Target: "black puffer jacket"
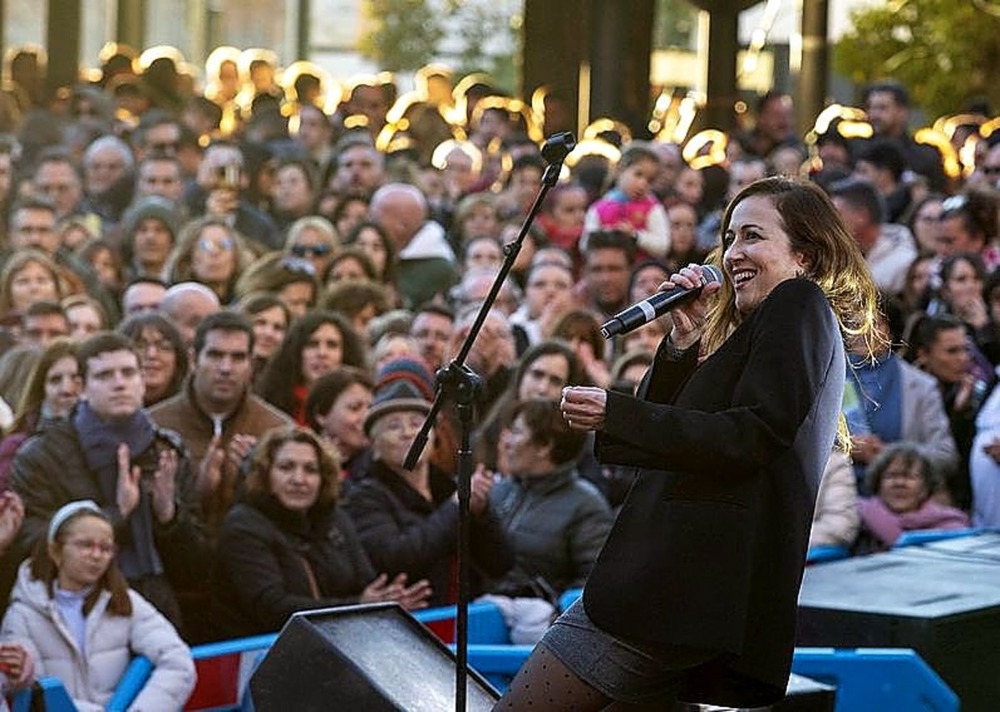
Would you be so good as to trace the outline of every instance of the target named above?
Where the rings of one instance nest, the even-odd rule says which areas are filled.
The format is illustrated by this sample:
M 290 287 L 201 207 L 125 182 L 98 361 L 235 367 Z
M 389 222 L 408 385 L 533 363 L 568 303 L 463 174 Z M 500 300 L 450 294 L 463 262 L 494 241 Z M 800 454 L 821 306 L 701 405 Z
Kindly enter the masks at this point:
M 104 493 L 97 473 L 88 468 L 76 429 L 70 420 L 57 420 L 24 444 L 14 459 L 11 475 L 11 488 L 22 497 L 25 507 L 25 519 L 15 544 L 17 558 L 27 558 L 36 542 L 45 536 L 49 519 L 62 506 L 74 500 L 90 499 L 97 503 L 112 521 L 119 546 L 129 541 L 132 535 L 127 519 L 122 517 L 114 500 Z M 173 431 L 157 428 L 154 443 L 142 453 L 133 454 L 131 461 L 142 469 L 144 479 L 156 471 L 160 449 L 171 448 L 179 453 L 176 481 L 176 513 L 173 520 L 165 524 L 155 522 L 153 532 L 155 548 L 162 561 L 168 586 L 159 584 L 157 576 L 145 576 L 142 581 L 129 582 L 174 622 L 178 619 L 175 593 L 204 585 L 208 577 L 209 557 L 195 489 L 195 482 L 182 440 Z
M 242 636 L 277 631 L 292 613 L 302 610 L 358 603 L 360 594 L 376 575 L 348 517 L 338 506 L 314 507 L 307 513 L 297 513 L 281 506 L 271 494 L 248 493 L 244 502 L 236 504 L 225 517 L 219 532 L 215 587 L 218 632 L 227 637 Z
M 490 494 L 490 506 L 501 522 L 514 548 L 516 563 L 506 576 L 491 587 L 493 592 L 511 596 L 536 595 L 538 579 L 556 594 L 560 594 L 566 589 L 583 585 L 604 543 L 613 521 L 612 512 L 607 502 L 592 484 L 580 478 L 571 463 L 544 476 L 506 478 L 494 487 Z

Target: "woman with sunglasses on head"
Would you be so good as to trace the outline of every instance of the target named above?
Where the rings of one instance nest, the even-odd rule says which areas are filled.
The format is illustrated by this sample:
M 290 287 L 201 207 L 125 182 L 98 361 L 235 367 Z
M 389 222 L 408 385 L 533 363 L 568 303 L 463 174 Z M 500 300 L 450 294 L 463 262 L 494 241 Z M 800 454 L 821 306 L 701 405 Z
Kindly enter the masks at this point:
M 181 710 L 194 687 L 196 676 L 191 653 L 172 625 L 144 598 L 129 588 L 115 561 L 116 548 L 112 521 L 93 501 L 84 500 L 67 503 L 52 516 L 45 537 L 40 539 L 32 557 L 21 565 L 9 608 L 3 620 L 2 633 L 24 644 L 35 664 L 35 676 L 55 676 L 62 682 L 78 710 L 95 711 L 104 709 L 135 654 L 146 656 L 154 666 L 150 677 L 129 708 L 140 710 Z
M 176 246 L 171 254 L 166 267 L 167 281 L 173 284 L 188 281 L 203 283 L 214 291 L 224 306 L 233 300 L 236 281 L 249 265 L 252 255 L 243 238 L 223 219 L 215 217 L 203 217 L 187 223 L 181 231 Z
M 308 216 L 296 220 L 288 229 L 284 247 L 284 252 L 292 256 L 309 261 L 313 265 L 316 275 L 322 275 L 339 246 L 337 234 L 332 224 L 325 218 L 318 216 Z
M 270 293 L 278 297 L 285 305 L 293 319 L 302 317 L 316 304 L 319 290 L 319 285 L 313 263 L 306 259 L 289 255 L 282 252 L 273 252 L 259 258 L 249 266 L 238 279 L 234 291 L 237 298 L 241 299 L 250 294 Z

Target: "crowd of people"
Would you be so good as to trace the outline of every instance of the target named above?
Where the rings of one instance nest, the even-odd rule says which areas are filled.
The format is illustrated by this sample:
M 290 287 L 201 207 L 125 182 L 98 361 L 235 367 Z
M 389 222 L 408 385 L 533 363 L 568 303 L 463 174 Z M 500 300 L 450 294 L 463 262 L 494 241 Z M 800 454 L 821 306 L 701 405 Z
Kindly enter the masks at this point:
M 60 676 L 81 709 L 105 704 L 131 653 L 147 653 L 156 669 L 143 694 L 147 700 L 184 700 L 195 680 L 186 645 L 277 630 L 294 611 L 348 603 L 394 601 L 410 609 L 454 603 L 458 512 L 455 479 L 458 423 L 448 410 L 437 417 L 429 446 L 411 471 L 402 462 L 435 397 L 434 373 L 457 353 L 542 183 L 541 135 L 560 129 L 555 95 L 544 115 L 476 74 L 456 82 L 444 66 L 418 71 L 415 91 L 400 94 L 390 75 L 357 77 L 336 97 L 322 73 L 305 71 L 280 85 L 274 57 L 220 48 L 199 87 L 165 55 L 144 68 L 122 47 L 106 56 L 98 76 L 44 99 L 41 63 L 8 66 L 0 116 L 0 245 L 0 584 L 5 605 L 0 667 L 14 687 L 42 674 Z M 795 133 L 791 97 L 769 92 L 755 106 L 755 124 L 728 137 L 724 158 L 711 162 L 675 143 L 634 138 L 618 124 L 569 156 L 468 356 L 468 364 L 480 375 L 470 502 L 472 591 L 496 601 L 525 642 L 541 637 L 562 591 L 585 583 L 635 476 L 635 468 L 598 462 L 594 434 L 569 427 L 558 406 L 567 385 L 634 394 L 670 327 L 669 314 L 610 343 L 600 335 L 600 324 L 689 265 L 719 261 L 725 205 L 749 185 L 775 174 L 817 184 L 828 194 L 882 294 L 878 338 L 848 345 L 842 412 L 851 437 L 828 455 L 809 542 L 867 552 L 889 548 L 906 529 L 1000 527 L 1000 391 L 994 389 L 1000 349 L 1000 134 L 972 115 L 954 134 L 969 162 L 956 171 L 938 149 L 913 140 L 906 89 L 891 81 L 870 86 L 863 97 L 870 136 L 852 139 L 835 121 L 809 144 Z

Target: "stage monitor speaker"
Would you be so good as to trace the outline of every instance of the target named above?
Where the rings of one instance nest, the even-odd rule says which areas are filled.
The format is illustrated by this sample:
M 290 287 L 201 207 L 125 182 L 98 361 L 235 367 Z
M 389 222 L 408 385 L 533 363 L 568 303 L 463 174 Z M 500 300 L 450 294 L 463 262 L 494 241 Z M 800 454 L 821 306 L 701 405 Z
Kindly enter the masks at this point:
M 913 648 L 943 679 L 960 698 L 963 711 L 996 710 L 1000 696 L 1000 597 L 1000 565 L 986 558 L 957 555 L 939 547 L 914 547 L 807 567 L 799 599 L 797 645 L 825 647 L 888 647 Z
M 396 603 L 340 607 L 296 613 L 289 619 L 272 647 L 251 678 L 250 689 L 255 711 L 262 712 L 277 710 L 317 711 L 342 710 L 429 712 L 447 712 L 455 709 L 456 671 L 454 654 L 430 632 Z M 466 687 L 467 710 L 474 711 L 491 709 L 498 696 L 486 680 L 470 669 Z

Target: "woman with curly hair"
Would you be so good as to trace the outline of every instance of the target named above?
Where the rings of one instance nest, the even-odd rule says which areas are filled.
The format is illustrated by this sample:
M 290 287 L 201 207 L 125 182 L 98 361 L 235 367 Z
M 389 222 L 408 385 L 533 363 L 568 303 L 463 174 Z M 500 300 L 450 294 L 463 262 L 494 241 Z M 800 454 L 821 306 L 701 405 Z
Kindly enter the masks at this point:
M 293 417 L 298 424 L 307 425 L 305 403 L 310 388 L 317 379 L 343 365 L 365 368 L 364 344 L 344 317 L 333 312 L 315 311 L 308 314 L 293 324 L 281 346 L 262 373 L 257 385 L 258 394 L 273 405 Z
M 409 609 L 424 608 L 432 590 L 425 579 L 408 586 L 405 572 L 391 578 L 377 573 L 363 547 L 351 521 L 339 505 L 339 463 L 317 435 L 304 428 L 289 427 L 272 430 L 257 444 L 243 499 L 230 510 L 221 526 L 215 591 L 220 632 L 229 637 L 277 631 L 294 611 L 350 604 L 395 601 Z

